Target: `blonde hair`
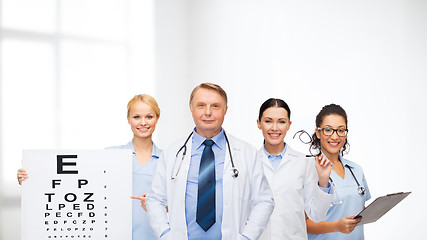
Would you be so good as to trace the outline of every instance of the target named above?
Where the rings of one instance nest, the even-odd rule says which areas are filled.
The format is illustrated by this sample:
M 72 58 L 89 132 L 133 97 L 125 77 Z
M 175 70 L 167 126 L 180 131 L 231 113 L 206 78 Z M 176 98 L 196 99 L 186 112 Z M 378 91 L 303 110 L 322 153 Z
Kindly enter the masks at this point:
M 217 92 L 224 98 L 225 102 L 225 107 L 227 107 L 227 105 L 228 101 L 226 92 L 222 89 L 219 85 L 211 83 L 201 83 L 201 84 L 195 87 L 191 93 L 190 98 L 189 104 L 191 105 L 192 101 L 197 90 L 201 88 L 213 90 Z
M 140 101 L 147 104 L 153 109 L 156 114 L 157 118 L 161 117 L 160 116 L 160 109 L 158 105 L 156 100 L 151 96 L 146 94 L 138 94 L 140 95 L 136 95 L 128 102 L 127 107 L 127 116 L 129 116 L 130 110 L 131 107 L 138 101 Z

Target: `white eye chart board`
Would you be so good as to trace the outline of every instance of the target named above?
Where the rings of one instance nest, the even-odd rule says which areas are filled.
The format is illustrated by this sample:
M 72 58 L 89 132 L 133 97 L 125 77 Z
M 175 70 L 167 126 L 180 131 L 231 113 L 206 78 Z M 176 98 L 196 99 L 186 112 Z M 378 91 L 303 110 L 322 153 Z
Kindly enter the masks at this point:
M 22 183 L 21 205 L 22 217 L 22 240 L 79 239 L 106 240 L 132 240 L 132 234 L 132 185 L 132 153 L 130 149 L 113 149 L 109 150 L 23 150 L 23 168 L 27 171 L 29 178 Z

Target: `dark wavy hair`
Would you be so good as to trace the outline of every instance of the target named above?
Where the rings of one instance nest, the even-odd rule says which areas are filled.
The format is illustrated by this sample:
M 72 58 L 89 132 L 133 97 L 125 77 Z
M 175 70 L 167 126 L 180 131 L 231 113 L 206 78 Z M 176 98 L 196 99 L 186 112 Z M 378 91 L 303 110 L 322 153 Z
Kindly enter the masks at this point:
M 319 128 L 323 121 L 326 116 L 331 115 L 338 115 L 343 117 L 345 121 L 346 126 L 348 129 L 348 120 L 347 115 L 345 111 L 340 105 L 334 104 L 330 104 L 323 107 L 316 117 L 316 129 Z M 320 139 L 316 136 L 316 130 L 315 132 L 312 136 L 312 141 L 310 147 L 311 150 L 320 149 L 321 145 L 320 143 Z M 347 138 L 346 139 L 344 145 L 340 151 L 341 156 L 342 155 L 348 153 L 350 149 L 350 145 Z
M 279 107 L 283 108 L 287 111 L 289 120 L 291 112 L 289 107 L 287 103 L 281 99 L 274 98 L 270 98 L 264 102 L 261 106 L 259 111 L 259 115 L 258 120 L 261 121 L 262 116 L 265 110 L 266 110 L 271 107 Z

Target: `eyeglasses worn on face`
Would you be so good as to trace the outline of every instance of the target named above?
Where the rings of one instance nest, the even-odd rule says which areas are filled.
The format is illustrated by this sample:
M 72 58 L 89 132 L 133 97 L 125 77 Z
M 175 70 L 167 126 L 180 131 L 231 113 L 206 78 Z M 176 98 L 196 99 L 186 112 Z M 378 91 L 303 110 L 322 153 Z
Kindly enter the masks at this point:
M 341 129 L 325 128 L 316 128 L 320 131 L 322 131 L 322 133 L 326 136 L 331 136 L 336 132 L 338 136 L 343 137 L 347 136 L 348 132 L 348 129 Z

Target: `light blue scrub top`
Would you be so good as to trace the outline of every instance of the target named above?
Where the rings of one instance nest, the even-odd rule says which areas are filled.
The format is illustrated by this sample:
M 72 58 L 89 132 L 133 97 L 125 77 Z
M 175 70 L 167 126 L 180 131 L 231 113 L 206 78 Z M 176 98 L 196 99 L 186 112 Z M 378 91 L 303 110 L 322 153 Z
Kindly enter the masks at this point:
M 132 196 L 140 196 L 143 194 L 148 192 L 151 187 L 153 173 L 154 173 L 161 150 L 153 143 L 152 156 L 150 160 L 142 166 L 141 165 L 136 157 L 135 152 L 132 140 L 127 144 L 125 145 L 110 147 L 106 149 L 132 149 L 133 173 L 132 181 L 133 185 Z M 132 240 L 156 240 L 156 238 L 149 223 L 147 212 L 142 209 L 140 201 L 136 200 L 132 200 Z
M 369 189 L 361 167 L 355 163 L 345 159 L 340 156 L 340 159 L 344 167 L 345 173 L 344 180 L 339 176 L 333 171 L 332 171 L 330 176 L 335 186 L 335 192 L 333 200 L 333 203 L 343 202 L 340 204 L 331 206 L 324 221 L 336 221 L 344 217 L 356 215 L 363 210 L 366 201 L 370 199 L 371 197 Z M 340 232 L 336 232 L 323 234 L 308 234 L 308 240 L 364 240 L 364 234 L 363 225 L 359 225 L 349 234 L 345 234 Z M 358 186 L 352 174 L 346 165 L 348 165 L 352 170 L 357 180 L 365 189 L 365 195 L 358 194 Z

